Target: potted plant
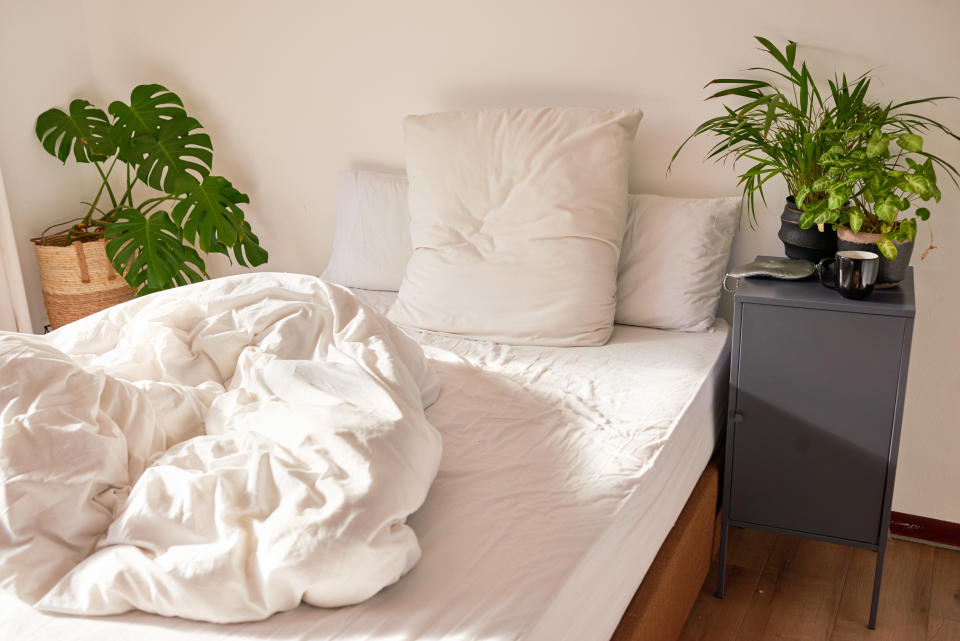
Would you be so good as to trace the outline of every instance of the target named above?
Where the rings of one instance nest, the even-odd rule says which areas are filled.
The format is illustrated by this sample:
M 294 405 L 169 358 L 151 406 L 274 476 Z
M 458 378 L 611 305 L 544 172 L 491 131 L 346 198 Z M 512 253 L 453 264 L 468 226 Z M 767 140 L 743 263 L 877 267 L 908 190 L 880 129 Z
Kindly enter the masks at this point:
M 752 223 L 756 221 L 756 193 L 763 199 L 763 185 L 774 176 L 783 176 L 789 191 L 779 233 L 787 256 L 814 260 L 833 254 L 838 242 L 833 234 L 839 228 L 840 246 L 865 242 L 876 245 L 882 255 L 881 279 L 887 282 L 900 282 L 910 255 L 902 255 L 894 268 L 898 242 L 910 251 L 916 231 L 916 217 L 925 220 L 930 212 L 921 206 L 912 217 L 898 218 L 918 200 L 939 199 L 934 166 L 944 169 L 956 183 L 957 171 L 947 162 L 922 150 L 922 132 L 933 129 L 957 138 L 948 128 L 931 118 L 906 110 L 916 105 L 930 103 L 946 97 L 923 98 L 883 105 L 867 98 L 871 77 L 867 73 L 851 82 L 843 75 L 827 82 L 827 90 L 821 91 L 804 62 L 796 63 L 796 43 L 790 42 L 782 52 L 766 38 L 755 37 L 775 63 L 774 68 L 756 67 L 749 69 L 773 74 L 789 93 L 762 79 L 716 79 L 707 84 L 723 87 L 709 98 L 737 97 L 747 101 L 735 109 L 724 105 L 724 113 L 701 124 L 677 149 L 670 163 L 693 137 L 708 133 L 720 138 L 706 156 L 719 161 L 730 159 L 749 165 L 738 175 Z M 896 155 L 886 149 L 893 140 L 899 144 Z M 876 236 L 853 236 L 857 233 L 870 233 Z
M 911 257 L 917 230 L 917 221 L 927 221 L 932 213 L 919 202 L 940 201 L 941 192 L 937 184 L 937 169 L 944 171 L 957 187 L 960 174 L 950 163 L 923 149 L 924 137 L 920 134 L 935 129 L 957 140 L 960 138 L 947 127 L 929 117 L 905 111 L 907 107 L 949 97 L 937 97 L 884 105 L 872 104 L 861 130 L 827 151 L 819 160 L 826 172 L 809 188 L 829 196 L 812 201 L 807 190 L 797 194 L 797 201 L 807 209 L 800 225 L 830 224 L 838 228 L 838 248 L 843 249 L 875 250 L 881 255 L 878 286 L 892 286 L 902 281 Z
M 739 98 L 745 101 L 734 108 L 724 104 L 723 113 L 702 123 L 680 145 L 671 158 L 670 165 L 692 138 L 706 134 L 714 135 L 718 140 L 707 153 L 707 157 L 716 161 L 732 160 L 735 167 L 746 165 L 738 175 L 751 225 L 756 223 L 757 194 L 765 204 L 764 186 L 771 179 L 780 177 L 786 182 L 789 195 L 782 215 L 780 235 L 787 257 L 817 260 L 836 251 L 836 232 L 825 226 L 800 229 L 799 222 L 802 212 L 792 196 L 804 190 L 812 201 L 823 195 L 808 188 L 824 174 L 818 158 L 842 139 L 844 133 L 837 127 L 845 119 L 855 117 L 856 100 L 831 113 L 838 123 L 824 123 L 824 114 L 828 113 L 828 106 L 804 62 L 796 61 L 796 43 L 790 41 L 782 51 L 766 38 L 755 36 L 762 48 L 773 60 L 773 67 L 753 67 L 748 70 L 772 74 L 786 85 L 784 90 L 767 80 L 726 78 L 712 80 L 706 85 L 719 87 L 708 99 Z M 844 80 L 845 90 L 854 97 L 860 96 L 858 87 L 850 88 Z
M 97 193 L 86 205 L 86 215 L 63 224 L 72 224 L 66 231 L 33 239 L 41 271 L 45 302 L 53 328 L 108 306 L 133 297 L 208 278 L 201 252 L 231 254 L 243 266 L 263 265 L 268 257 L 239 206 L 250 201 L 224 177 L 212 175 L 212 143 L 199 122 L 187 115 L 180 97 L 159 84 L 139 85 L 132 91 L 129 104 L 117 100 L 109 106 L 109 115 L 85 100 L 73 100 L 67 112 L 52 107 L 37 118 L 36 133 L 44 149 L 64 163 L 69 158 L 94 167 L 101 178 Z M 136 187 L 147 190 L 146 197 L 134 198 Z

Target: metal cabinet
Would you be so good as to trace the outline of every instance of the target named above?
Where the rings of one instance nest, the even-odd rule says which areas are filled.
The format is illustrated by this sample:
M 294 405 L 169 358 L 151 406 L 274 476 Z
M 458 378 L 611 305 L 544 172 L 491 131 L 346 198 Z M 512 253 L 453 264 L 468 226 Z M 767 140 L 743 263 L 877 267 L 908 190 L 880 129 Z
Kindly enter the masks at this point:
M 729 411 L 726 441 L 718 596 L 723 597 L 727 532 L 730 525 L 767 530 L 870 549 L 878 553 L 869 627 L 874 628 L 889 522 L 914 313 L 913 269 L 897 289 L 877 290 L 865 301 L 848 300 L 812 281 L 743 280 L 735 296 Z

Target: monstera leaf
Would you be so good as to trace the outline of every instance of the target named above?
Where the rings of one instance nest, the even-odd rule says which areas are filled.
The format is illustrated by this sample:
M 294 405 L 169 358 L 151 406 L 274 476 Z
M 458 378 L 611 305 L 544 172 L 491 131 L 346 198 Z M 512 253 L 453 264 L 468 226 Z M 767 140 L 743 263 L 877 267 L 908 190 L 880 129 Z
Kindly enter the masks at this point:
M 136 86 L 131 93 L 131 100 L 129 105 L 117 100 L 109 105 L 109 112 L 116 118 L 115 131 L 130 131 L 131 135 L 152 133 L 158 129 L 163 121 L 187 115 L 183 107 L 182 101 L 176 94 L 159 84 L 151 84 Z
M 207 176 L 202 183 L 196 184 L 173 209 L 171 213 L 174 220 L 182 228 L 183 237 L 189 242 L 197 246 L 203 251 L 227 254 L 227 249 L 236 245 L 243 233 L 243 213 L 238 204 L 250 202 L 248 196 L 235 189 L 227 179 L 219 176 Z
M 110 130 L 110 137 L 119 148 L 123 161 L 133 160 L 129 152 L 133 139 L 139 135 L 158 136 L 158 132 L 164 121 L 187 116 L 182 101 L 176 94 L 159 84 L 139 85 L 132 91 L 129 105 L 117 100 L 109 105 L 109 111 L 115 120 Z
M 185 116 L 166 120 L 154 134 L 136 134 L 130 142 L 129 154 L 139 179 L 155 189 L 171 194 L 181 194 L 189 191 L 211 172 L 212 160 L 212 145 L 208 135 L 194 132 L 202 127 L 197 120 Z
M 236 259 L 239 264 L 246 267 L 252 267 L 266 263 L 268 259 L 268 251 L 259 246 L 259 239 L 253 232 L 249 223 L 243 220 L 243 228 L 241 240 L 233 248 L 233 252 Z
M 109 136 L 110 123 L 105 113 L 87 101 L 78 99 L 71 102 L 68 114 L 57 108 L 52 108 L 44 112 L 38 117 L 36 125 L 36 134 L 45 150 L 63 162 L 69 157 L 72 148 L 75 160 L 82 163 L 103 160 L 113 155 L 116 151 L 116 146 Z
M 196 251 L 184 243 L 180 235 L 180 228 L 165 211 L 154 211 L 148 216 L 136 209 L 130 208 L 120 211 L 105 229 L 106 251 L 112 263 L 139 296 L 184 284 L 201 281 L 206 275 L 204 262 Z

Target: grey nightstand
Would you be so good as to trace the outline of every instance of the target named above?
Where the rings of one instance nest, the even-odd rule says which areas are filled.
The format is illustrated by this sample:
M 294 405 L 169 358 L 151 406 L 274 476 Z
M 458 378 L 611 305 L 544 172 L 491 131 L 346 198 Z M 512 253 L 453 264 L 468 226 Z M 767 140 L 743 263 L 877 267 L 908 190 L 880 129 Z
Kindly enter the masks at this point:
M 717 596 L 723 597 L 727 535 L 730 525 L 766 530 L 874 550 L 878 553 L 869 627 L 874 629 L 887 539 L 915 307 L 912 267 L 900 287 L 874 291 L 866 301 L 848 300 L 816 281 L 741 280 L 735 296 L 730 391 L 723 490 L 722 527 Z

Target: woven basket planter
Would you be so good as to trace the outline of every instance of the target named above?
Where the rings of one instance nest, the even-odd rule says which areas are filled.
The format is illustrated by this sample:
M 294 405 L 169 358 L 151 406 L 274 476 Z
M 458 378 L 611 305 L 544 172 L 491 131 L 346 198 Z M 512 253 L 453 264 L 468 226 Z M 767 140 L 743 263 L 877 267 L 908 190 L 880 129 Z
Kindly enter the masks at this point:
M 134 299 L 135 293 L 113 267 L 107 258 L 103 239 L 67 244 L 66 233 L 33 239 L 41 276 L 43 296 L 51 327 L 55 329 L 113 305 Z

